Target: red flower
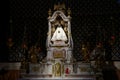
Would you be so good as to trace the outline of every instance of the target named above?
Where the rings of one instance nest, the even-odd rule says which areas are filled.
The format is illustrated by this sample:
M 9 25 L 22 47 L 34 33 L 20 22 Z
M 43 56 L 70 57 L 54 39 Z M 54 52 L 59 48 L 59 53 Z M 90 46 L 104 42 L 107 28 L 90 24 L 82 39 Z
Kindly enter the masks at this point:
M 66 68 L 66 69 L 65 73 L 68 74 L 69 74 L 69 68 Z

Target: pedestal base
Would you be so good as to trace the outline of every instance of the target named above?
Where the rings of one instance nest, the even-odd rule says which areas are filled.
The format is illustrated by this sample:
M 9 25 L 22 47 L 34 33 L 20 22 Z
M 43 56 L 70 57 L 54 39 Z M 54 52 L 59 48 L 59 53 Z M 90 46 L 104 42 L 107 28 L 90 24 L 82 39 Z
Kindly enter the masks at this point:
M 90 64 L 88 63 L 79 63 L 75 64 L 78 66 L 74 67 L 73 64 L 74 63 L 68 63 L 70 64 L 66 63 L 63 64 L 64 66 L 62 67 L 61 65 L 61 75 L 59 76 L 55 76 L 55 72 L 54 74 L 53 70 L 54 72 L 53 67 L 54 64 L 53 63 L 49 64 L 51 63 L 47 64 L 45 63 L 43 64 L 30 64 L 30 72 L 29 74 L 23 73 L 21 75 L 21 80 L 37 80 L 35 79 L 40 80 L 96 80 L 96 77 L 94 73 L 93 74 L 91 67 L 90 69 Z M 77 71 L 75 74 L 74 69 L 78 70 Z M 62 65 L 62 63 L 60 64 Z

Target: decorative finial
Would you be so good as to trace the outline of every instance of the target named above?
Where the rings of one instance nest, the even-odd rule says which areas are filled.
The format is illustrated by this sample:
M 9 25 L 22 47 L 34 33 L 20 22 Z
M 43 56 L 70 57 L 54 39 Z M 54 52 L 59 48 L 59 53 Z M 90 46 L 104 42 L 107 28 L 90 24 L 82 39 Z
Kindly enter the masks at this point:
M 51 9 L 49 9 L 48 14 L 50 17 L 52 14 L 52 13 Z
M 68 16 L 72 15 L 71 14 L 71 11 L 69 7 L 67 11 L 68 12 Z

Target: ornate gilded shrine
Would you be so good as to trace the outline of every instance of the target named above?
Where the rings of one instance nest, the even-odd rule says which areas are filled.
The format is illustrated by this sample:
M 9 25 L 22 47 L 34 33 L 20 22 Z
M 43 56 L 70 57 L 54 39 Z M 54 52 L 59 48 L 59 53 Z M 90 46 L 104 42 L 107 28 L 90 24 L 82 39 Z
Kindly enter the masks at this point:
M 73 43 L 71 32 L 71 26 L 70 19 L 71 21 L 70 13 L 70 9 L 68 9 L 68 13 L 67 11 L 68 16 L 65 15 L 65 10 L 64 12 L 65 6 L 63 3 L 62 5 L 58 4 L 60 5 L 55 5 L 54 8 L 55 12 L 52 14 L 51 10 L 49 10 L 48 25 L 48 35 L 46 44 L 47 50 L 48 51 L 47 54 L 47 60 L 51 60 L 57 58 L 61 58 L 65 60 L 70 61 L 72 55 Z M 69 54 L 69 58 L 67 57 Z
M 52 13 L 51 9 L 49 9 L 48 14 L 49 14 L 48 21 L 48 33 L 46 45 L 47 49 L 47 63 L 51 64 L 52 65 L 48 68 L 52 67 L 51 68 L 53 75 L 53 76 L 58 77 L 62 76 L 64 68 L 64 66 L 62 66 L 66 63 L 68 63 L 72 62 L 72 58 L 73 42 L 71 32 L 71 15 L 70 17 L 71 12 L 69 8 L 66 12 L 65 7 L 65 5 L 63 4 L 57 4 L 59 5 L 54 5 L 54 12 Z M 65 13 L 67 13 L 67 17 L 66 15 Z

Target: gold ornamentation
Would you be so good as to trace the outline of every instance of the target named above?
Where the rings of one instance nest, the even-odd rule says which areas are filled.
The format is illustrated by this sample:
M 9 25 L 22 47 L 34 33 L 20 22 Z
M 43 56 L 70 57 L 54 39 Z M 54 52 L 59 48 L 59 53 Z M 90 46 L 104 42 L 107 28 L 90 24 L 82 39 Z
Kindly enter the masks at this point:
M 67 32 L 67 27 L 64 27 L 64 31 Z
M 56 51 L 54 53 L 53 52 L 54 58 L 63 58 L 64 57 L 63 52 L 64 51 Z
M 55 76 L 57 77 L 61 76 L 61 64 L 60 63 L 56 63 L 55 66 Z
M 82 50 L 83 58 L 85 62 L 89 62 L 89 52 L 86 45 L 85 47 L 85 44 L 82 44 Z
M 65 9 L 65 4 L 64 3 L 60 4 L 59 2 L 57 6 L 56 3 L 54 6 L 54 10 L 60 10 Z
M 55 31 L 55 27 L 53 25 L 52 30 L 52 35 Z

